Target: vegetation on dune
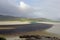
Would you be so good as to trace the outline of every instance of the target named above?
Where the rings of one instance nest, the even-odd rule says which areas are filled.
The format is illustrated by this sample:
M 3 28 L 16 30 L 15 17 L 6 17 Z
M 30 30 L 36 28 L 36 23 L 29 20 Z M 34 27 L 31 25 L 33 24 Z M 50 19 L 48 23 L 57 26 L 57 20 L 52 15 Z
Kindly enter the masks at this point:
M 41 22 L 60 22 L 60 21 L 56 21 L 44 18 L 39 18 L 33 19 L 29 18 L 31 19 L 25 18 L 0 18 L 0 21 L 19 21 L 23 22 L 26 21 L 30 21 Z
M 18 17 L 8 16 L 4 16 L 0 15 L 0 21 L 21 21 L 22 22 L 27 21 L 31 21 L 38 22 L 36 21 L 41 22 L 60 22 L 60 21 L 55 21 L 50 19 L 44 18 L 26 18 Z

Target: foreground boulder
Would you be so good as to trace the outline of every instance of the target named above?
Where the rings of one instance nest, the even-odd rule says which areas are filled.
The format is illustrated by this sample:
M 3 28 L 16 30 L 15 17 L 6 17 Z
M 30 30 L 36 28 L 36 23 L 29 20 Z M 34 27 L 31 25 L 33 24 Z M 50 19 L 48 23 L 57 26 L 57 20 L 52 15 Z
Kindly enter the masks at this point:
M 0 40 L 7 40 L 5 38 L 1 37 L 0 36 Z

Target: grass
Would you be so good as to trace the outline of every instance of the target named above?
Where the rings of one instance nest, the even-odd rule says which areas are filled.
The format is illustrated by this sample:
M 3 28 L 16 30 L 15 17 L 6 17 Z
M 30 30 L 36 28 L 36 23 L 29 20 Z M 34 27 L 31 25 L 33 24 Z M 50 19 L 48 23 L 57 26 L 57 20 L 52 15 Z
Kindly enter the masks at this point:
M 34 19 L 22 18 L 17 18 L 15 19 L 0 19 L 0 21 L 17 21 L 24 22 L 28 21 L 35 22 L 51 22 L 60 23 L 60 21 L 56 21 L 49 19 L 44 18 Z

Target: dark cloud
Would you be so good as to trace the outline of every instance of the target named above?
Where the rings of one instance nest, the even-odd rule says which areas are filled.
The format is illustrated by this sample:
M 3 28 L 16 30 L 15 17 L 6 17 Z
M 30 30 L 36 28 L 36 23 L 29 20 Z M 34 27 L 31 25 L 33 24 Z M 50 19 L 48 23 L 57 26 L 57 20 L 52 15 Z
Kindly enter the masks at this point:
M 8 0 L 0 0 L 0 14 L 5 15 L 13 15 L 17 13 L 19 13 L 19 9 L 14 5 L 11 5 Z
M 30 8 L 26 9 L 27 10 L 22 10 L 22 9 L 15 5 L 12 4 L 15 4 L 8 0 L 0 0 L 0 15 L 4 15 L 17 16 L 22 17 L 26 17 L 30 14 L 28 13 L 32 13 L 34 11 Z

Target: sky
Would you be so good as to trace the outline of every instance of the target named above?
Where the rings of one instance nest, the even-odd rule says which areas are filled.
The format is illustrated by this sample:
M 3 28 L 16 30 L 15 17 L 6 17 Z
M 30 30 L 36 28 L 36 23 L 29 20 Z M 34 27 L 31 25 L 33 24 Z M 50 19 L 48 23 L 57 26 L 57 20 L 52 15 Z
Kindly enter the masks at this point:
M 0 0 L 0 15 L 10 15 L 10 16 L 17 16 L 17 17 L 40 18 L 43 17 L 43 18 L 50 18 L 50 19 L 60 19 L 60 0 Z M 21 2 L 23 2 L 21 3 Z M 21 4 L 23 4 L 21 5 Z M 25 5 L 25 6 L 24 6 Z

